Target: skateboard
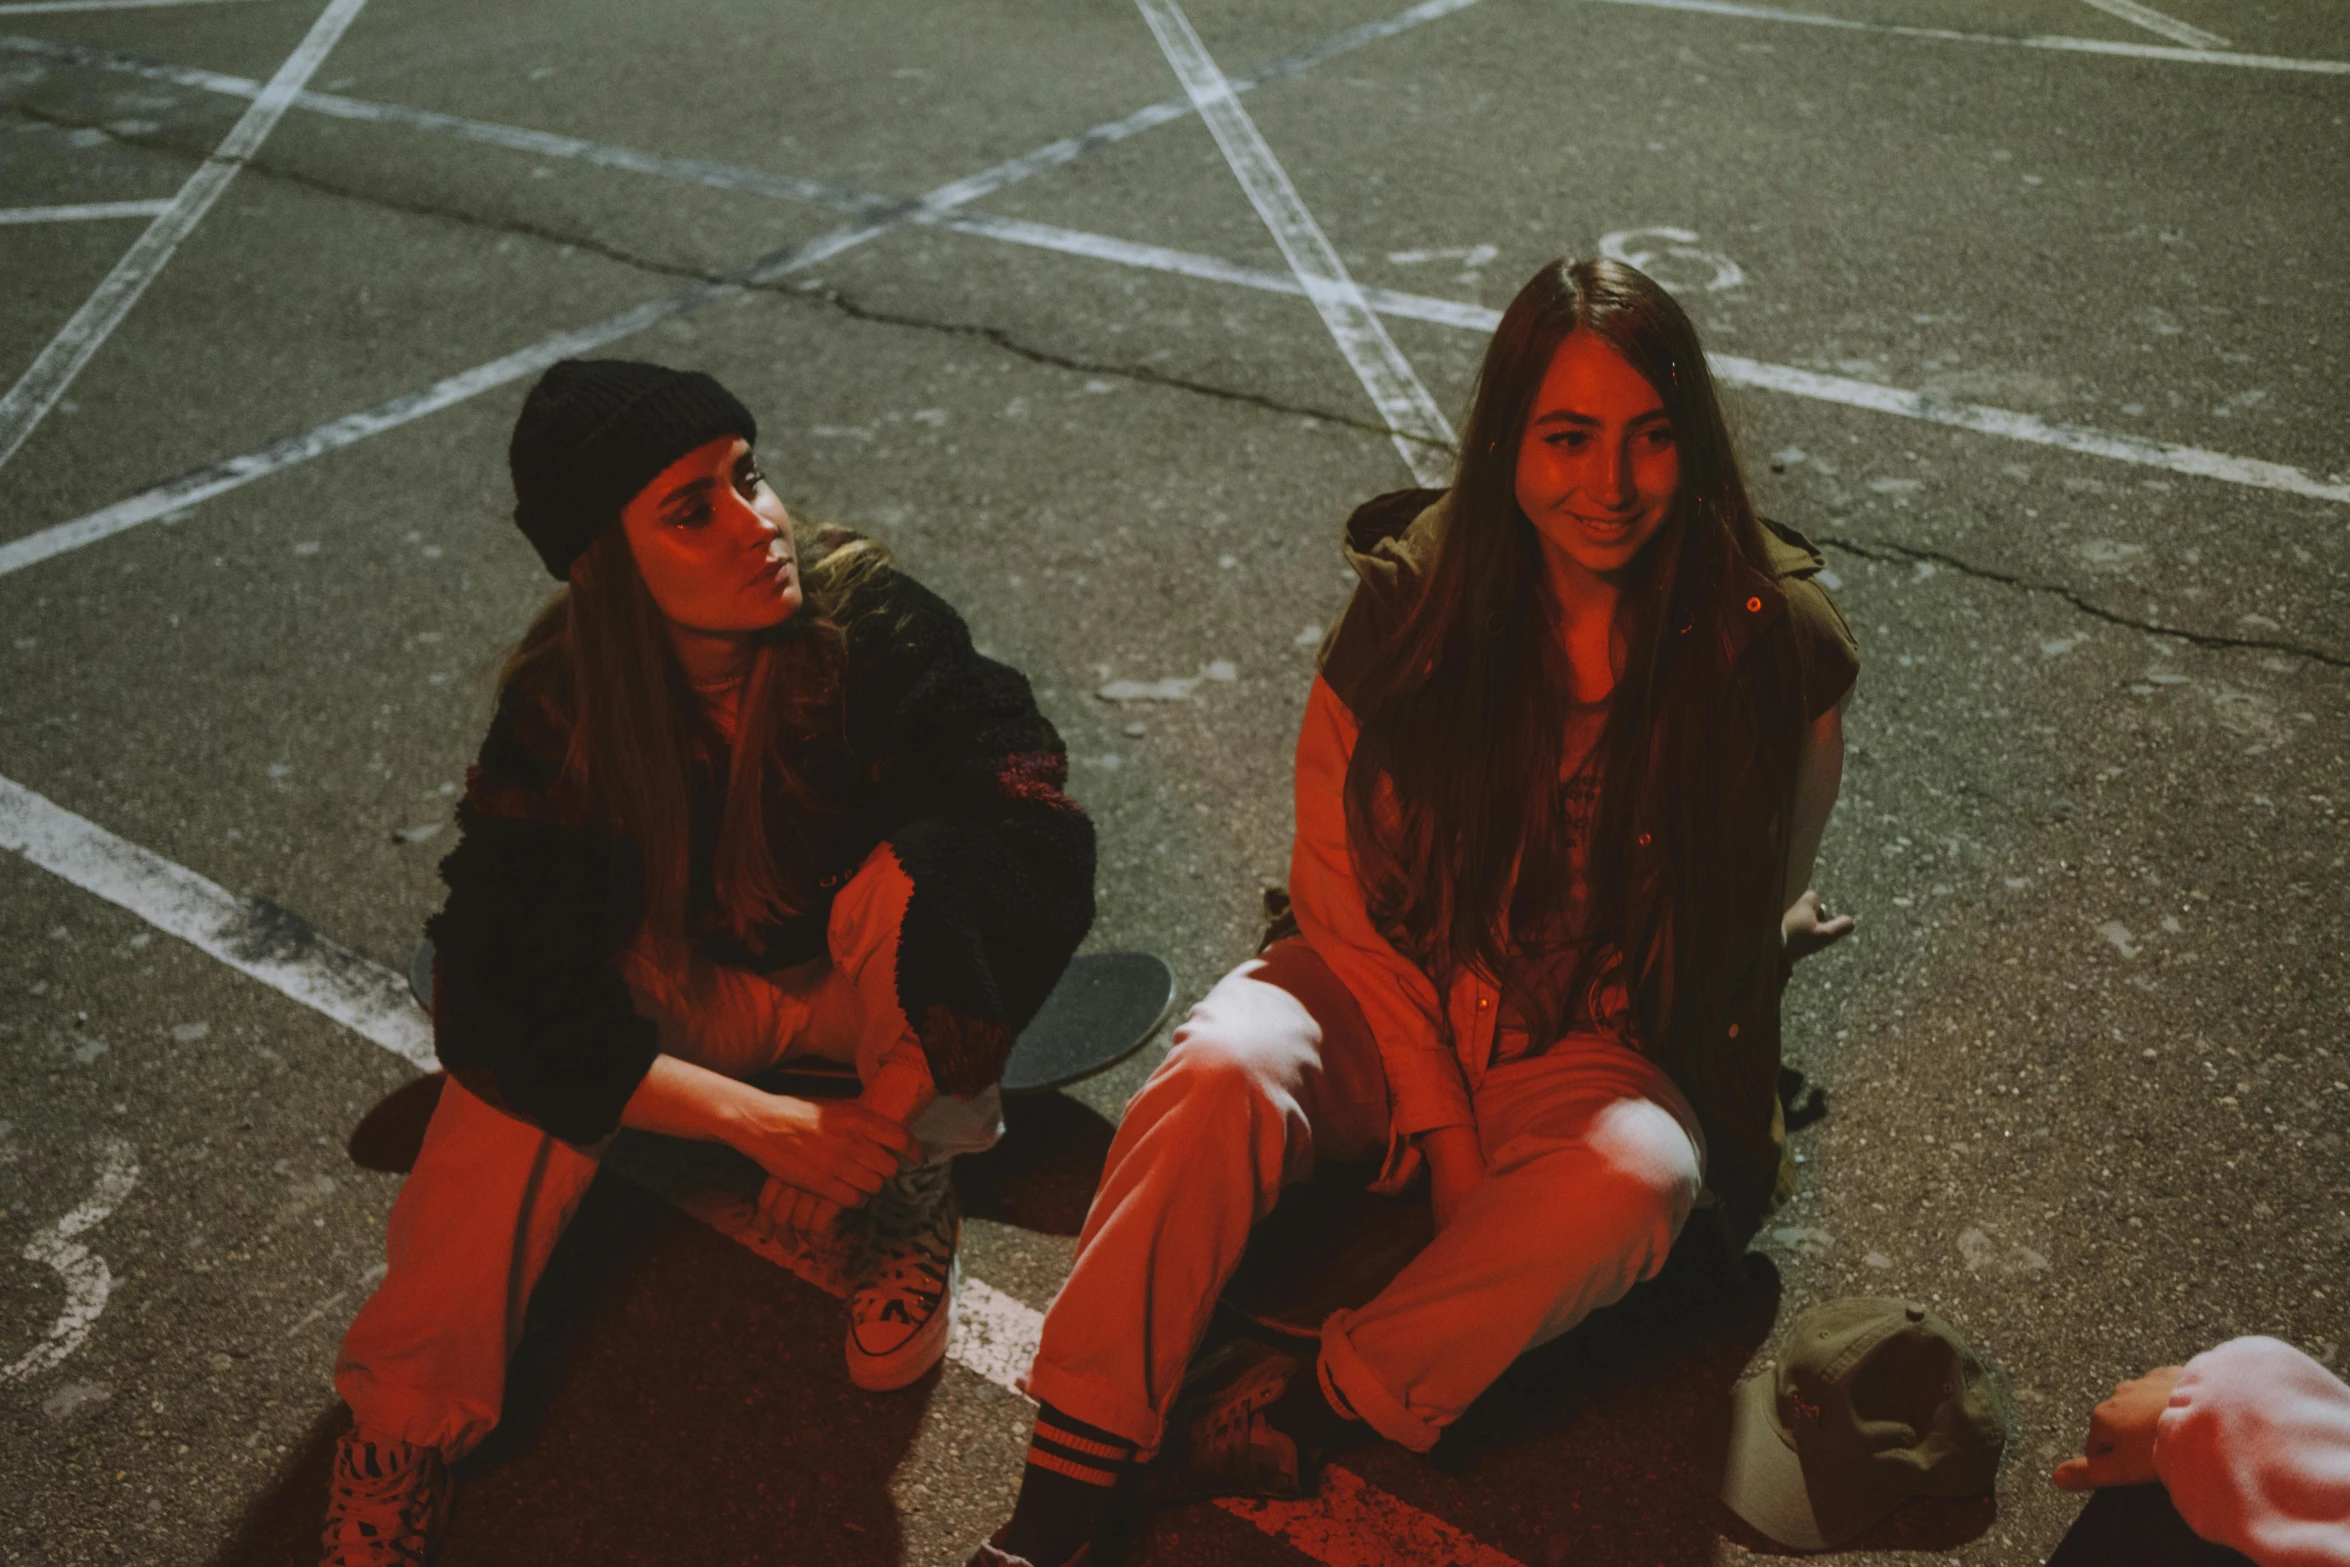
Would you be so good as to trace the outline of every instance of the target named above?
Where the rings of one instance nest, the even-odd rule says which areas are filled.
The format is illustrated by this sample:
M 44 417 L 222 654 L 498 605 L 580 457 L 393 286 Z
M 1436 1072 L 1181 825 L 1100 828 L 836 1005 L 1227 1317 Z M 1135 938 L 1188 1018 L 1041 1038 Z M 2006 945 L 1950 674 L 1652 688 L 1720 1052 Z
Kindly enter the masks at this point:
M 1128 1059 L 1154 1035 L 1173 1004 L 1176 977 L 1163 958 L 1136 950 L 1082 954 L 1071 961 L 1040 1010 L 1018 1037 L 1001 1077 L 1001 1089 L 1007 1095 L 1042 1093 L 1090 1078 Z M 430 1012 L 435 956 L 428 940 L 414 950 L 407 967 L 408 985 L 418 1005 Z M 823 1063 L 791 1062 L 783 1075 L 822 1083 L 844 1078 L 854 1093 L 854 1073 L 826 1071 Z

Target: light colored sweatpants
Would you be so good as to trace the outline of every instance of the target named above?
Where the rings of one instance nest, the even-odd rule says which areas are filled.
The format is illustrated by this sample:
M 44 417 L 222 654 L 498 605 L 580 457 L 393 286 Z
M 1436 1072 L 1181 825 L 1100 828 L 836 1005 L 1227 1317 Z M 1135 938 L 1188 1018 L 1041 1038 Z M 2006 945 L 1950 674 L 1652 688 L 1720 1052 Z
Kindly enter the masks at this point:
M 1256 1223 L 1270 1212 L 1283 1186 L 1307 1179 L 1317 1158 L 1374 1158 L 1386 1146 L 1389 1104 L 1375 1045 L 1344 986 L 1302 940 L 1286 941 L 1230 973 L 1188 1014 L 1166 1059 L 1127 1107 L 1079 1241 L 1075 1266 L 1046 1319 L 1026 1390 L 1064 1412 L 1156 1451 L 1188 1361 Z M 1333 1314 L 1322 1330 L 1323 1373 L 1372 1428 L 1421 1452 L 1519 1355 L 1558 1336 L 1659 1270 L 1702 1185 L 1701 1141 L 1685 1099 L 1657 1066 L 1615 1040 L 1573 1035 L 1545 1053 L 1498 1064 L 1486 1073 L 1472 1100 L 1489 1174 L 1452 1222 L 1367 1306 Z
M 387 1274 L 345 1333 L 334 1381 L 360 1427 L 380 1436 L 436 1447 L 452 1462 L 478 1446 L 500 1419 L 508 1358 L 519 1338 L 530 1294 L 595 1173 L 602 1148 L 571 1145 L 493 1107 L 452 1079 L 446 1082 L 417 1160 L 395 1202 L 386 1233 Z M 622 964 L 639 1012 L 657 1023 L 662 1051 L 740 1079 L 800 1056 L 854 1064 L 866 1085 L 920 1049 L 895 1001 L 896 936 L 908 888 L 886 846 L 841 890 L 828 925 L 829 958 L 767 976 L 718 967 L 678 946 L 639 937 Z M 993 1146 L 1002 1129 L 999 1094 L 993 1087 L 967 1101 L 941 1095 L 908 1127 L 933 1161 Z

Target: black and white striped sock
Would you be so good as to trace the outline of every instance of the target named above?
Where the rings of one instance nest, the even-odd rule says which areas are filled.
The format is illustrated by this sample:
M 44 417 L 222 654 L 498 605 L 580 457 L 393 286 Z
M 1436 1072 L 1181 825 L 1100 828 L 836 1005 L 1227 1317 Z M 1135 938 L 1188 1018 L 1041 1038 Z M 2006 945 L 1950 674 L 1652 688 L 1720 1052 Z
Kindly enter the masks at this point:
M 1060 1567 L 1109 1522 L 1119 1485 L 1134 1469 L 1135 1444 L 1042 1404 L 1039 1409 L 1018 1499 L 1001 1541 L 1004 1549 L 1041 1567 Z

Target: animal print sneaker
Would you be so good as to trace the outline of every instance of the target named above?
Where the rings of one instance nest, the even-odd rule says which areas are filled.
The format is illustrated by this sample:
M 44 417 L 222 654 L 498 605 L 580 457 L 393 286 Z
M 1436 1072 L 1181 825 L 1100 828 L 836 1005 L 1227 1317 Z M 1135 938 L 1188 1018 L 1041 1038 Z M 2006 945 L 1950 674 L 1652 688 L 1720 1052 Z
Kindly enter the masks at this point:
M 951 1324 L 961 1213 L 950 1175 L 949 1160 L 910 1166 L 889 1180 L 867 1204 L 867 1241 L 850 1298 L 851 1314 L 846 1343 L 847 1366 L 853 1383 L 876 1392 L 914 1383 L 943 1357 Z
M 399 1441 L 371 1439 L 354 1427 L 340 1437 L 331 1466 L 329 1503 L 323 1536 L 322 1567 L 428 1567 L 446 1530 L 453 1500 L 453 1483 L 439 1451 Z

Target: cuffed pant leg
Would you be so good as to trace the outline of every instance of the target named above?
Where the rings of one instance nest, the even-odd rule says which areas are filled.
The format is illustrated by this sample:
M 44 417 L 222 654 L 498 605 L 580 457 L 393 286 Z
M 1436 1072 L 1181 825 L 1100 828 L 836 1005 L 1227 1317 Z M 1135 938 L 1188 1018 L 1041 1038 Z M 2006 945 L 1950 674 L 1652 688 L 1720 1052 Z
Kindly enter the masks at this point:
M 1252 960 L 1223 978 L 1177 1028 L 1170 1054 L 1126 1108 L 1080 1238 L 1073 1270 L 1048 1315 L 1025 1391 L 1078 1419 L 1135 1442 L 1144 1457 L 1156 1451 L 1184 1372 L 1220 1292 L 1241 1258 L 1251 1227 L 1271 1211 L 1282 1186 L 1308 1177 L 1318 1146 L 1351 1154 L 1374 1148 L 1386 1125 L 1385 1088 L 1374 1061 L 1325 1060 L 1325 1028 L 1298 995 L 1276 983 L 1286 960 L 1274 960 Z M 1308 960 L 1323 982 L 1335 984 L 1316 960 Z
M 1510 1063 L 1489 1073 L 1476 1096 L 1489 1173 L 1448 1227 L 1368 1305 L 1334 1314 L 1322 1331 L 1323 1370 L 1337 1390 L 1374 1429 L 1414 1451 L 1424 1451 L 1517 1356 L 1559 1335 L 1659 1270 L 1701 1187 L 1701 1153 L 1678 1093 L 1648 1063 L 1581 1059 L 1570 1053 Z
M 384 1436 L 436 1448 L 455 1461 L 486 1437 L 500 1419 L 507 1361 L 519 1338 L 530 1293 L 597 1168 L 593 1155 L 489 1106 L 452 1078 L 445 1083 L 416 1163 L 397 1196 L 387 1229 L 385 1277 L 354 1319 L 337 1354 L 334 1383 L 361 1427 Z

